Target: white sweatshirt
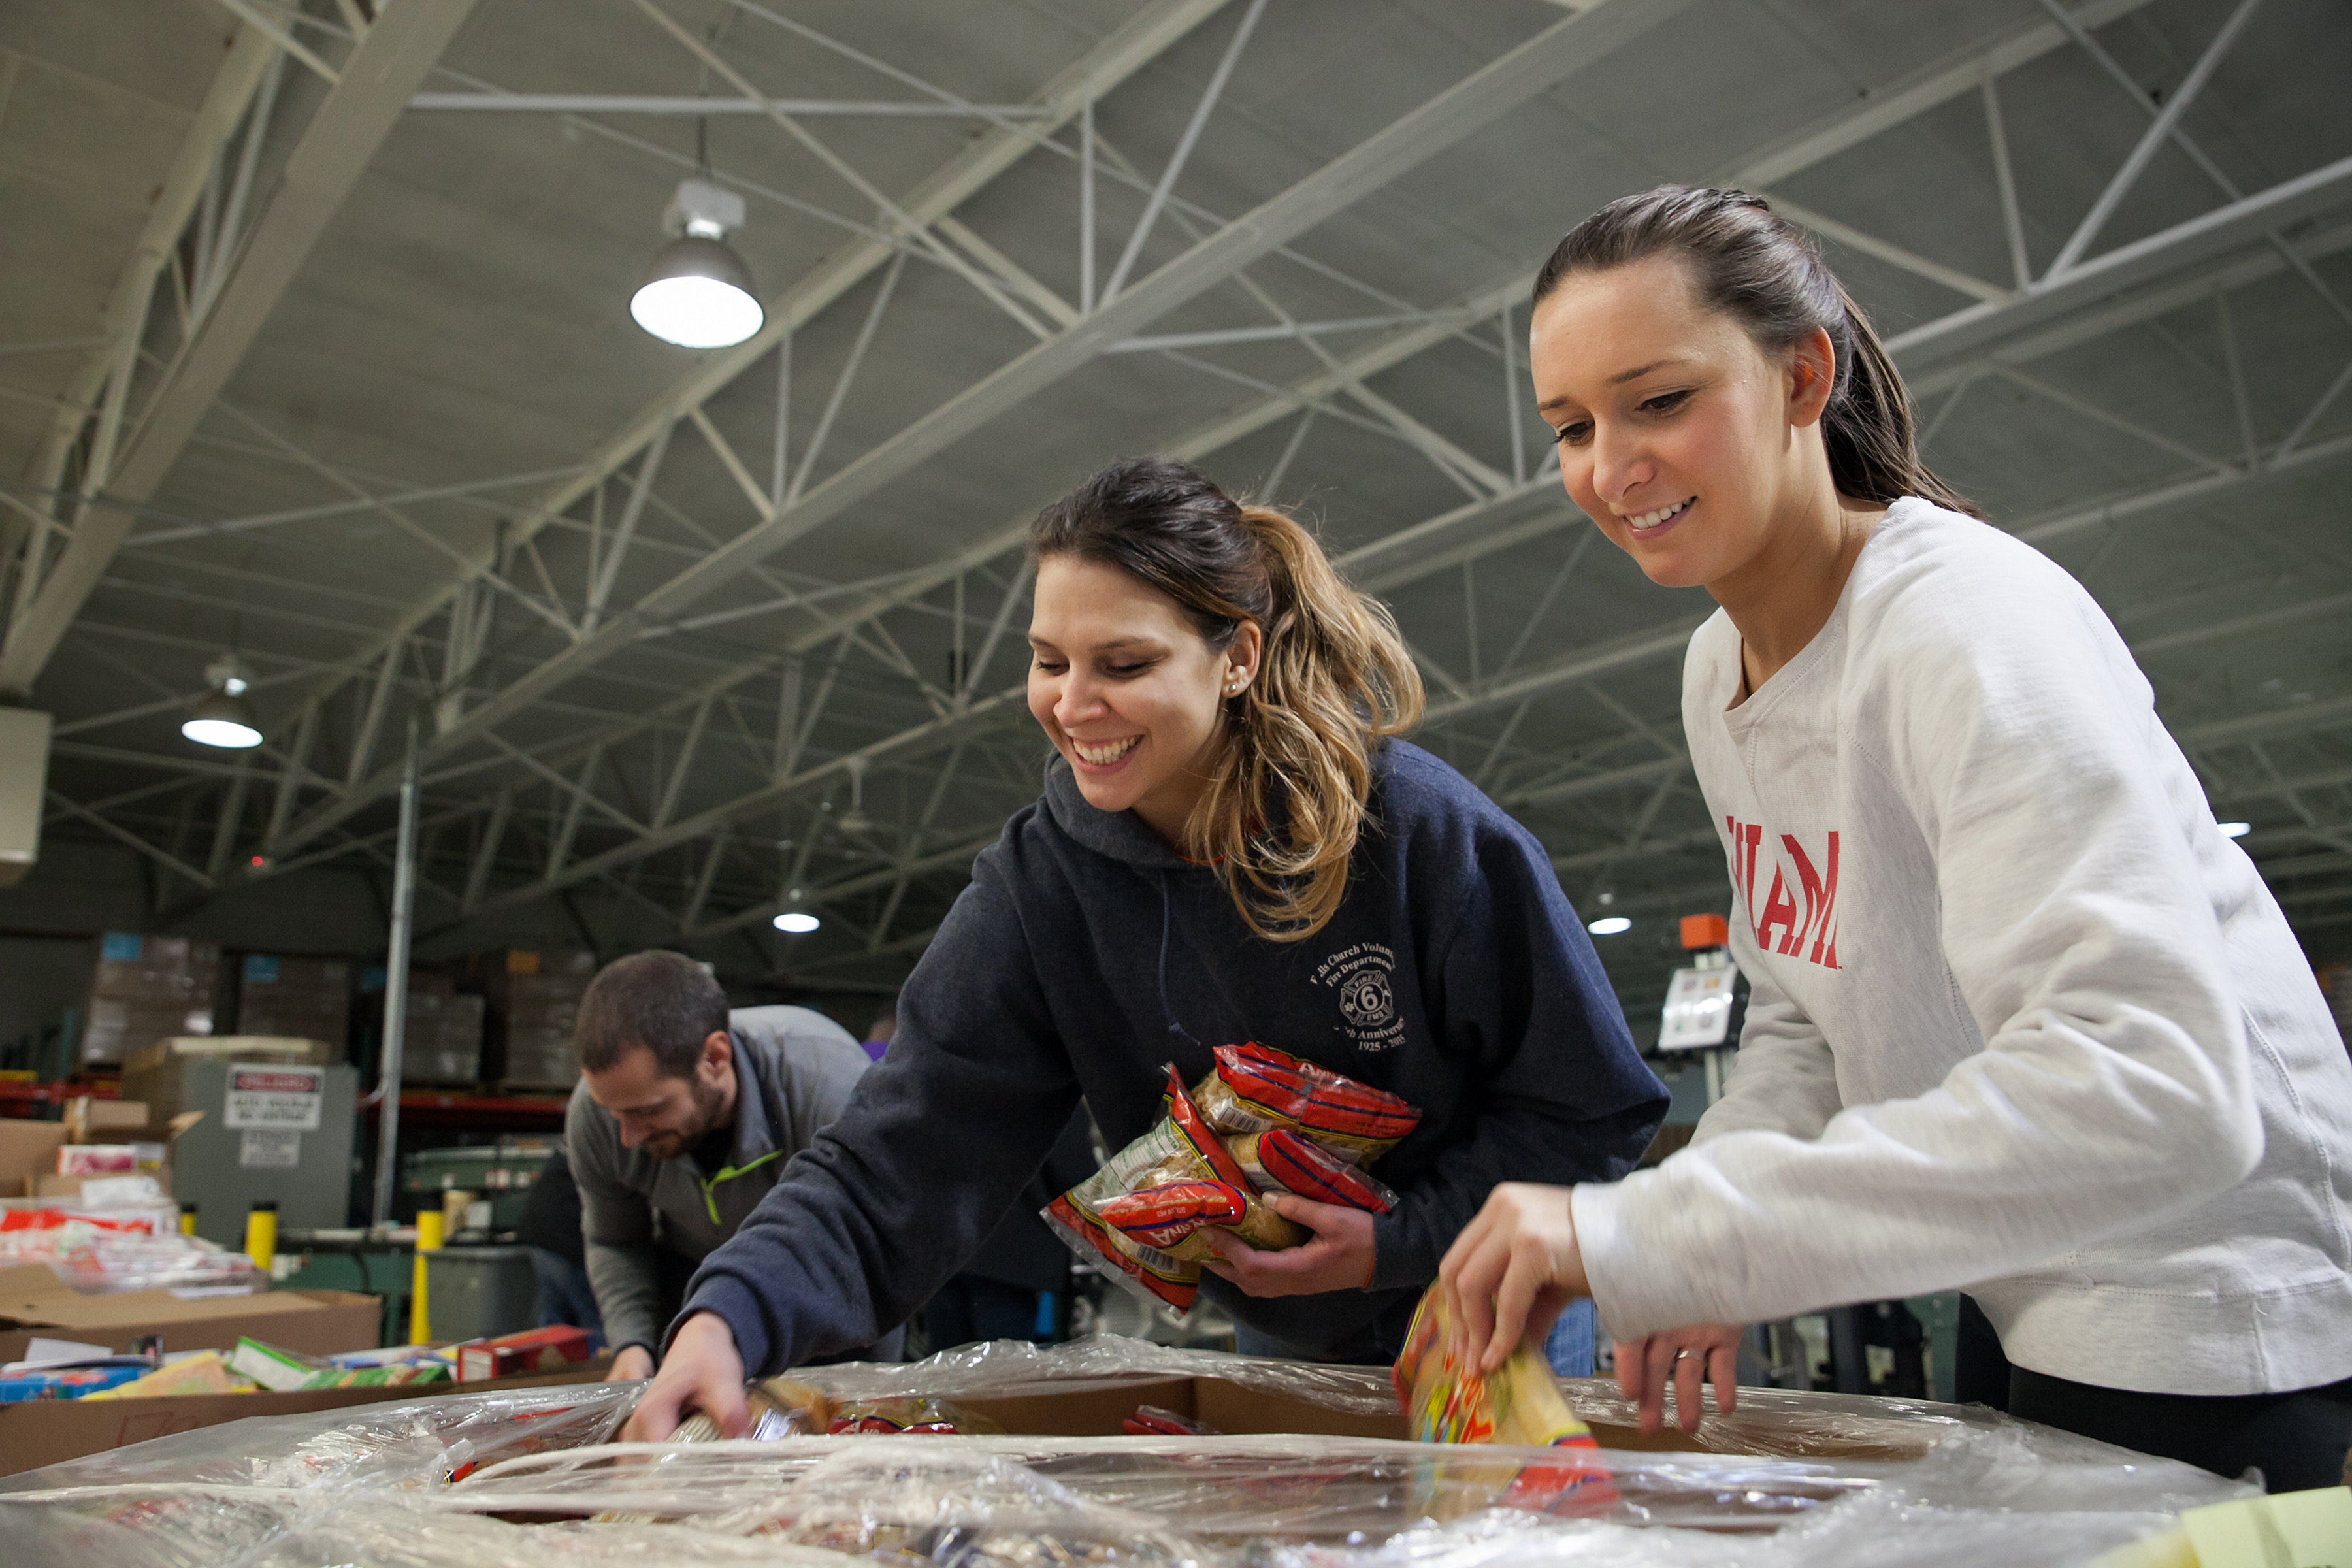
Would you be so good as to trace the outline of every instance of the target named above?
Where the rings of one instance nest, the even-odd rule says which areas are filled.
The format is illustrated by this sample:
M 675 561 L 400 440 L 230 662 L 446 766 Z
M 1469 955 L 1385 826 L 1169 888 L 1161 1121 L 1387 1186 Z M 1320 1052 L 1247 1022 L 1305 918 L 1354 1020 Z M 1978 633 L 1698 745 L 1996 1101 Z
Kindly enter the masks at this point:
M 1683 684 L 1687 743 L 1732 870 L 1734 956 L 1754 988 L 1734 1071 L 1687 1151 L 1618 1184 L 1576 1188 L 1573 1216 L 1601 1316 L 1622 1336 L 1705 1321 L 1743 1322 L 1960 1286 L 1978 1296 L 2016 1365 L 2079 1382 L 2136 1391 L 2223 1395 L 2303 1388 L 2352 1376 L 2352 1066 L 2295 939 L 2248 858 L 2217 829 L 2198 778 L 2154 712 L 2152 690 L 2095 601 L 2062 568 L 1994 528 L 1910 498 L 1895 503 L 1862 552 L 1831 619 L 1800 655 L 1738 708 L 1740 636 L 1720 611 L 1693 636 Z

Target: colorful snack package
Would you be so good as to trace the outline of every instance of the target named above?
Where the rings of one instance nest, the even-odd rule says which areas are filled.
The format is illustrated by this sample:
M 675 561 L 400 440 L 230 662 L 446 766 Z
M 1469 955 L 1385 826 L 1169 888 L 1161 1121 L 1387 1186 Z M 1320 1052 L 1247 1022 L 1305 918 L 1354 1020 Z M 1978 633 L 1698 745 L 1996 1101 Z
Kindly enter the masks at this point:
M 834 1418 L 834 1405 L 823 1392 L 787 1375 L 747 1383 L 745 1392 L 751 1419 L 749 1440 L 769 1441 L 791 1436 L 822 1434 L 828 1430 Z M 685 1443 L 718 1441 L 724 1434 L 708 1415 L 697 1414 L 685 1420 L 668 1441 Z
M 1172 1249 L 1204 1226 L 1229 1226 L 1243 1220 L 1248 1208 L 1244 1193 L 1222 1182 L 1176 1182 L 1117 1195 L 1099 1203 L 1096 1210 L 1102 1223 L 1138 1242 L 1164 1250 Z
M 1391 1378 L 1413 1439 L 1427 1443 L 1485 1444 L 1598 1450 L 1588 1427 L 1570 1412 L 1548 1363 L 1535 1347 L 1522 1342 L 1495 1372 L 1482 1374 L 1462 1347 L 1444 1289 L 1431 1286 L 1416 1310 Z M 1586 1514 L 1612 1508 L 1618 1500 L 1607 1468 L 1580 1456 L 1564 1456 L 1560 1463 L 1536 1463 L 1494 1478 L 1500 1491 L 1493 1504 L 1542 1512 Z
M 1218 1430 L 1201 1422 L 1160 1406 L 1144 1404 L 1122 1419 L 1122 1428 L 1127 1435 L 1136 1436 L 1222 1436 Z
M 1171 1065 L 1164 1099 L 1168 1116 L 1116 1154 L 1095 1175 L 1055 1200 L 1042 1212 L 1045 1218 L 1083 1258 L 1108 1261 L 1137 1289 L 1180 1310 L 1188 1310 L 1197 1291 L 1200 1260 L 1213 1256 L 1206 1225 L 1192 1225 L 1166 1247 L 1131 1235 L 1105 1218 L 1103 1205 L 1121 1197 L 1174 1184 L 1222 1184 L 1244 1200 L 1239 1220 L 1219 1224 L 1253 1247 L 1275 1251 L 1301 1244 L 1308 1233 L 1275 1214 L 1255 1199 L 1248 1176 L 1197 1109 Z M 1148 1217 L 1153 1205 L 1139 1205 Z
M 1200 1112 L 1219 1134 L 1239 1135 L 1288 1129 L 1298 1131 L 1352 1166 L 1369 1165 L 1416 1128 L 1422 1112 L 1403 1100 L 1267 1047 L 1250 1043 L 1217 1047 L 1214 1071 L 1193 1089 Z
M 992 1420 L 943 1400 L 926 1397 L 895 1397 L 845 1402 L 835 1408 L 826 1434 L 935 1435 L 982 1436 L 1004 1435 L 1003 1427 Z
M 1298 1132 L 1280 1128 L 1262 1133 L 1230 1138 L 1227 1144 L 1258 1192 L 1289 1194 L 1320 1203 L 1383 1214 L 1393 1209 L 1397 1195 L 1386 1185 Z

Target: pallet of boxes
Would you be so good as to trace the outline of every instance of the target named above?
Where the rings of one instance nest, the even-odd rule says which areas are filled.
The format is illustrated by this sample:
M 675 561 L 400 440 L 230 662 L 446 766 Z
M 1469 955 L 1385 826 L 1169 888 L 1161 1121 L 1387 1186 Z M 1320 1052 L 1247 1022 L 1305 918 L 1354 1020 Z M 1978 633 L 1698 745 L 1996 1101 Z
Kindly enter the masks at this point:
M 411 971 L 404 1018 L 401 1078 L 404 1085 L 471 1087 L 484 1081 L 485 1002 L 483 996 L 460 991 L 454 974 L 436 970 Z
M 222 955 L 217 944 L 187 938 L 109 932 L 100 938 L 100 957 L 93 978 L 80 1051 L 81 1062 L 93 1065 L 120 1064 L 163 1038 L 214 1035 L 220 995 Z
M 569 1093 L 579 1076 L 573 1037 L 581 1000 L 597 968 L 593 952 L 555 950 L 496 950 L 471 957 L 464 985 L 479 993 L 487 1007 L 486 1060 L 494 1065 L 500 1086 L 508 1090 Z

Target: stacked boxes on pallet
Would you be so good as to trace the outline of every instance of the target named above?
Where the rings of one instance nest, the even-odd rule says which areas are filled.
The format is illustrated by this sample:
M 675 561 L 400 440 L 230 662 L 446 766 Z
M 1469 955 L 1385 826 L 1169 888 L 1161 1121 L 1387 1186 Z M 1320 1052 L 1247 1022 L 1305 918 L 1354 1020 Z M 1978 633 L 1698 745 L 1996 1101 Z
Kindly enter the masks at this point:
M 469 1085 L 481 1081 L 485 1007 L 482 996 L 456 994 L 448 975 L 412 973 L 403 1038 L 402 1082 L 421 1085 Z
M 248 1035 L 297 1037 L 328 1042 L 338 1059 L 348 1040 L 352 975 L 351 965 L 342 960 L 248 954 L 242 963 L 237 1014 L 239 1032 Z
M 110 932 L 101 938 L 100 958 L 93 982 L 80 1055 L 85 1062 L 119 1063 L 164 1038 L 214 1034 L 221 952 L 216 944 L 189 939 Z
M 569 1091 L 579 1077 L 573 1034 L 580 1001 L 595 972 L 594 955 L 585 952 L 501 950 L 475 956 L 469 984 L 479 987 L 487 1002 L 493 1037 L 503 1041 L 502 1084 L 509 1089 Z

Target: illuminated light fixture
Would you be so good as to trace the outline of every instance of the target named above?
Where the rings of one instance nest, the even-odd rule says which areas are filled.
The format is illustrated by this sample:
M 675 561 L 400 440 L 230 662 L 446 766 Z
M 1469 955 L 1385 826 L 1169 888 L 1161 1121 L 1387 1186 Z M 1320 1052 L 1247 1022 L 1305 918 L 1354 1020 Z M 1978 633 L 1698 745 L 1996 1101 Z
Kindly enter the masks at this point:
M 697 350 L 740 343 L 760 331 L 765 312 L 757 297 L 750 270 L 723 237 L 744 223 L 745 205 L 741 196 L 702 178 L 682 181 L 664 217 L 664 231 L 675 237 L 656 257 L 646 279 L 631 299 L 630 314 L 644 330 L 665 342 Z
M 1591 934 L 1598 936 L 1609 936 L 1622 933 L 1629 930 L 1633 923 L 1630 918 L 1622 916 L 1608 916 L 1589 922 L 1588 930 Z
M 816 915 L 801 909 L 792 909 L 777 914 L 772 921 L 775 929 L 789 934 L 805 934 L 818 930 L 821 923 Z
M 2251 824 L 2241 821 L 2217 823 L 2220 831 L 2224 837 L 2235 839 L 2247 835 L 2251 830 Z
M 206 668 L 205 677 L 212 689 L 195 702 L 181 728 L 184 739 L 221 749 L 251 749 L 263 743 L 264 736 L 255 713 L 243 695 L 250 684 L 234 655 L 225 655 Z

